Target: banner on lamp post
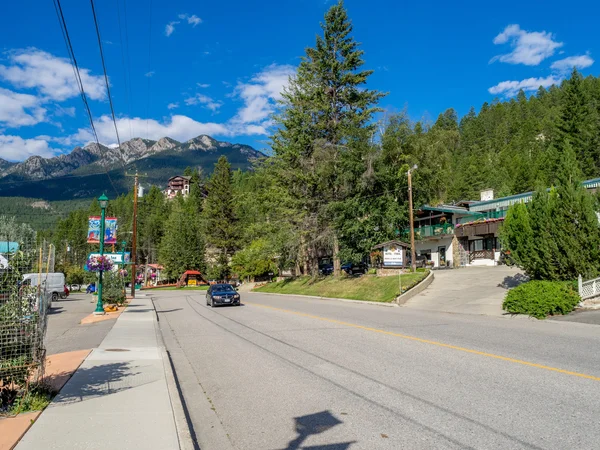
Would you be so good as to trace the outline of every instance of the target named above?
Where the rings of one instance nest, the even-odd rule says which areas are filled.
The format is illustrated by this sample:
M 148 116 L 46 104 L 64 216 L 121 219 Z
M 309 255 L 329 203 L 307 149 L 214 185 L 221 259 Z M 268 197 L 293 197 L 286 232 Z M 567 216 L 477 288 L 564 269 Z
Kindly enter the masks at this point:
M 117 244 L 117 217 L 105 217 L 105 233 L 104 244 Z M 89 222 L 87 240 L 88 243 L 99 243 L 100 232 L 100 228 L 101 216 L 89 216 Z

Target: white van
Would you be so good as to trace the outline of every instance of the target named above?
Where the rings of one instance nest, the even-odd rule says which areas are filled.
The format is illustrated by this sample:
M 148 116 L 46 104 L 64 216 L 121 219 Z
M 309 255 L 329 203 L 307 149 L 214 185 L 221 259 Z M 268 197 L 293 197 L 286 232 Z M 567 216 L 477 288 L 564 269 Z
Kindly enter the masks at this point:
M 62 273 L 49 273 L 47 274 L 32 273 L 23 275 L 23 285 L 37 286 L 41 279 L 42 285 L 45 289 L 47 294 L 51 299 L 51 301 L 55 301 L 61 298 L 65 298 L 65 275 Z

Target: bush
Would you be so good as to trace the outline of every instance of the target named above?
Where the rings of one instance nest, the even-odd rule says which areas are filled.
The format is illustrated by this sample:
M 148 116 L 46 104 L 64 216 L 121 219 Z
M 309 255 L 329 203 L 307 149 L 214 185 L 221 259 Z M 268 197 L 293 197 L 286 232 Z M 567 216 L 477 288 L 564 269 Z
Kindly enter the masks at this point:
M 570 313 L 581 300 L 577 292 L 570 288 L 568 283 L 547 281 L 530 281 L 510 290 L 507 294 L 503 304 L 503 309 L 511 313 L 518 314 L 526 314 L 539 319 L 543 319 L 550 315 L 562 315 Z
M 369 270 L 368 268 L 367 274 L 372 275 L 376 275 L 377 273 L 377 269 L 375 268 L 370 268 Z
M 112 271 L 103 272 L 103 286 L 102 299 L 103 303 L 120 305 L 124 303 L 125 299 L 124 288 L 124 279 L 118 272 Z

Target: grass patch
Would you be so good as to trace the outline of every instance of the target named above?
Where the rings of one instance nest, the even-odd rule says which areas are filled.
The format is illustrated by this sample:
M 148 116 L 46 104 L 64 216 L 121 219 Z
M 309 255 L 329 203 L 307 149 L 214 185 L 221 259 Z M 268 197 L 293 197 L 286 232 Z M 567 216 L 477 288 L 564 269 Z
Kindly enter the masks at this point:
M 253 290 L 259 292 L 298 295 L 306 295 L 378 302 L 392 302 L 399 294 L 399 283 L 398 276 L 390 276 L 380 277 L 373 275 L 364 275 L 360 277 L 336 277 L 330 276 L 317 278 L 301 277 L 268 284 Z M 427 276 L 428 272 L 418 272 L 401 275 L 402 291 L 405 292 Z
M 30 385 L 28 390 L 24 394 L 16 396 L 8 409 L 9 415 L 14 415 L 27 412 L 44 410 L 42 409 L 46 408 L 56 394 L 54 390 L 45 384 L 41 383 Z
M 208 290 L 209 286 L 205 285 L 206 286 L 189 286 L 181 288 L 178 288 L 174 286 L 167 287 L 161 288 L 143 289 L 141 290 L 156 291 L 161 291 L 180 290 L 184 291 L 191 290 L 195 290 L 204 291 Z

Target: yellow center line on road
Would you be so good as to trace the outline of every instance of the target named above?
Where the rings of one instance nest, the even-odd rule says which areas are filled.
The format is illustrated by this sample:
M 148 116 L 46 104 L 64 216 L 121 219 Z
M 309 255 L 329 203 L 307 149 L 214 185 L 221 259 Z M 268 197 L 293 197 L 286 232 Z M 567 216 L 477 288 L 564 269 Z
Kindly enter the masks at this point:
M 349 327 L 383 334 L 422 343 L 455 350 L 495 359 L 532 367 L 577 377 L 596 381 L 600 381 L 600 377 L 571 371 L 517 359 L 462 347 L 403 334 L 365 326 L 310 314 L 261 304 L 243 301 L 245 304 L 295 315 L 332 323 L 342 325 Z

